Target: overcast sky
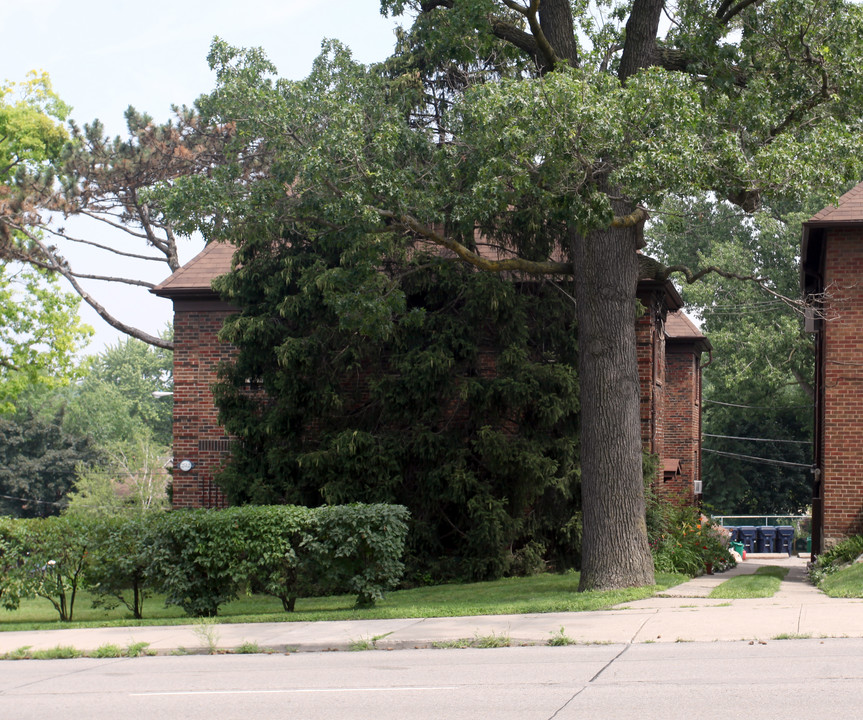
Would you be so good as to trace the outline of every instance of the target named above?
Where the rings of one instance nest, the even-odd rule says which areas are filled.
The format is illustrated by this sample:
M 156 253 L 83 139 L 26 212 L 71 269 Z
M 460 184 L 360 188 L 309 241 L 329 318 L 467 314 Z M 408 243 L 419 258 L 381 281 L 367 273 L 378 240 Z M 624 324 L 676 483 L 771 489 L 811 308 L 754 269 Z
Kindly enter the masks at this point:
M 153 0 L 138 4 L 123 0 L 19 0 L 0 3 L 0 25 L 3 29 L 3 41 L 0 45 L 0 80 L 21 81 L 29 70 L 46 70 L 51 76 L 56 93 L 73 108 L 72 116 L 80 125 L 98 117 L 111 135 L 124 132 L 123 112 L 130 104 L 160 121 L 169 119 L 171 105 L 189 104 L 213 87 L 214 79 L 205 62 L 211 39 L 217 35 L 233 45 L 263 47 L 283 77 L 298 79 L 307 75 L 324 38 L 336 38 L 349 45 L 358 61 L 369 62 L 383 59 L 393 50 L 396 20 L 380 16 L 378 0 L 197 0 Z M 171 302 L 151 296 L 146 290 L 105 292 L 104 283 L 99 290 L 105 304 L 116 310 L 123 320 L 155 334 L 171 319 Z M 114 342 L 119 335 L 82 304 L 82 317 L 98 331 L 87 352 L 97 352 L 107 343 Z M 182 248 L 184 262 L 200 250 L 201 244 L 189 240 Z

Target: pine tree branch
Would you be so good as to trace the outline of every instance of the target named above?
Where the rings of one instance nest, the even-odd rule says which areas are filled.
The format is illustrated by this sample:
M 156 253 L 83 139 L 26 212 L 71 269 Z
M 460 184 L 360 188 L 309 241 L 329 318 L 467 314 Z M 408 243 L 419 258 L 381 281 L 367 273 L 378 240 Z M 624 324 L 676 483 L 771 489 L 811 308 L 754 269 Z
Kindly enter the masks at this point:
M 157 262 L 161 263 L 166 261 L 164 257 L 157 257 L 126 252 L 117 249 L 97 242 L 75 237 L 68 234 L 61 228 L 56 230 L 47 225 L 43 225 L 39 228 L 53 235 L 69 242 L 88 246 L 120 256 L 134 259 Z

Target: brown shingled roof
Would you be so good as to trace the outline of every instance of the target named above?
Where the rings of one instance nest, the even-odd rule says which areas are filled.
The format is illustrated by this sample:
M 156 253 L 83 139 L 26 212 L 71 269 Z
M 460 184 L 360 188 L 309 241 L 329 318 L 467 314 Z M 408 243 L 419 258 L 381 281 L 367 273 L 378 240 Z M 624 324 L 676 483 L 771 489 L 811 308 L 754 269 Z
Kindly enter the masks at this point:
M 691 341 L 701 345 L 701 350 L 711 350 L 712 346 L 709 341 L 701 332 L 693 322 L 681 311 L 679 310 L 673 312 L 669 312 L 666 319 L 665 328 L 666 337 L 670 340 L 685 341 Z
M 151 290 L 156 295 L 169 298 L 177 296 L 204 295 L 212 294 L 211 282 L 215 277 L 225 274 L 231 270 L 231 261 L 236 248 L 232 244 L 221 242 L 211 242 L 196 256 Z
M 850 223 L 863 223 L 863 183 L 860 183 L 839 198 L 837 205 L 825 207 L 804 224 L 811 226 L 817 226 Z
M 863 181 L 839 198 L 837 205 L 824 208 L 803 224 L 801 246 L 800 282 L 804 295 L 811 292 L 820 292 L 819 279 L 822 270 L 821 266 L 823 246 L 822 240 L 824 229 L 837 226 L 854 226 L 863 223 Z

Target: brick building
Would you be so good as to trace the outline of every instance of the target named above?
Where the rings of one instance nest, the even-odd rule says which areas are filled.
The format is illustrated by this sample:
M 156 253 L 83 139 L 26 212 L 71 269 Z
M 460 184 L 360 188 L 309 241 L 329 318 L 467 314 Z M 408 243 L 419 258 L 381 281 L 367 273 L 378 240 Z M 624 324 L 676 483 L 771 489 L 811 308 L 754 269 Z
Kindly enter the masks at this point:
M 710 343 L 682 311 L 682 299 L 671 282 L 642 281 L 638 288 L 638 297 L 646 310 L 636 323 L 636 335 L 641 394 L 641 422 L 643 446 L 660 458 L 661 477 L 658 481 L 658 491 L 684 504 L 698 504 L 701 498 L 701 356 L 712 349 Z
M 201 253 L 152 290 L 155 294 L 171 299 L 174 305 L 174 456 L 173 507 L 218 507 L 226 505 L 224 496 L 213 480 L 230 450 L 231 440 L 219 425 L 211 391 L 219 362 L 231 358 L 232 348 L 218 341 L 217 335 L 225 317 L 234 310 L 211 290 L 211 279 L 230 270 L 232 246 L 212 242 Z M 690 505 L 700 501 L 701 356 L 711 345 L 680 310 L 683 302 L 671 283 L 642 282 L 637 293 L 646 311 L 637 321 L 638 360 L 641 383 L 641 424 L 643 445 L 661 458 L 661 477 L 656 478 L 660 491 Z
M 813 552 L 818 553 L 846 537 L 863 533 L 863 369 L 863 182 L 840 198 L 837 205 L 825 208 L 803 224 L 801 256 L 801 282 L 813 310 L 807 318 L 807 329 L 814 332 L 816 349 L 815 388 L 815 422 L 813 460 Z

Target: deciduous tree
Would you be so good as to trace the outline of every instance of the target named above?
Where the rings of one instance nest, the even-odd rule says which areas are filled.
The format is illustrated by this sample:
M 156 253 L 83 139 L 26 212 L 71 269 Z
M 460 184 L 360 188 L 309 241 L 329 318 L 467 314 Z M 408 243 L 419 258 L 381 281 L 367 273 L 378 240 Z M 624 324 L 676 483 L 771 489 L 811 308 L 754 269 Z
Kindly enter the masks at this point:
M 434 0 L 409 4 L 418 18 L 391 61 L 374 69 L 357 66 L 342 47 L 329 45 L 305 82 L 274 80 L 274 69 L 259 51 L 240 52 L 217 41 L 211 55 L 219 87 L 198 105 L 208 120 L 237 125 L 227 162 L 183 184 L 173 208 L 210 238 L 229 238 L 240 245 L 238 282 L 256 282 L 256 260 L 290 242 L 294 232 L 340 252 L 340 263 L 321 272 L 315 282 L 346 330 L 386 334 L 400 310 L 400 291 L 383 269 L 419 245 L 433 243 L 485 271 L 571 277 L 578 324 L 583 513 L 582 589 L 651 584 L 654 572 L 645 531 L 634 325 L 636 282 L 641 275 L 662 280 L 681 268 L 648 261 L 639 253 L 649 212 L 669 196 L 709 192 L 752 213 L 765 193 L 787 202 L 801 201 L 816 186 L 835 192 L 861 174 L 861 66 L 863 34 L 861 6 L 844 0 L 684 1 L 671 8 L 659 0 L 573 5 L 567 0 Z M 500 249 L 499 255 L 477 252 L 482 237 Z M 384 0 L 382 9 L 399 13 L 408 2 Z M 291 278 L 296 270 L 289 262 L 279 269 Z M 294 341 L 276 353 L 296 352 Z
M 4 217 L 33 218 L 22 199 L 29 178 L 40 175 L 52 177 L 52 164 L 58 160 L 69 135 L 62 125 L 70 109 L 53 93 L 48 75 L 31 73 L 24 82 L 0 84 L 0 412 L 12 412 L 16 396 L 28 385 L 37 382 L 45 384 L 62 384 L 74 375 L 75 353 L 84 345 L 92 330 L 80 322 L 78 315 L 78 297 L 62 291 L 57 282 L 46 273 L 11 260 L 20 252 L 31 252 L 33 242 L 41 237 L 35 230 L 32 239 L 2 221 Z

